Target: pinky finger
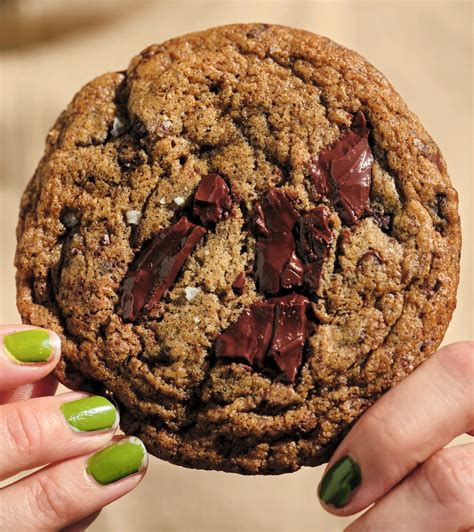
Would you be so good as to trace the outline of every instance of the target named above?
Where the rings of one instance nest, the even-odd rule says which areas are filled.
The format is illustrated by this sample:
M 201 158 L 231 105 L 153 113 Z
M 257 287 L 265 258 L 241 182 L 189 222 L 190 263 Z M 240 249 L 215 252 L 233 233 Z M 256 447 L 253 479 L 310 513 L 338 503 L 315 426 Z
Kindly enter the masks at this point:
M 17 530 L 27 531 L 46 530 L 59 530 L 77 523 L 97 512 L 104 506 L 125 495 L 136 487 L 145 473 L 147 465 L 147 453 L 141 441 L 133 436 L 117 439 L 111 444 L 91 456 L 84 456 L 53 464 L 4 488 L 1 493 L 0 520 L 4 531 Z
M 408 525 L 410 530 L 428 530 L 432 532 L 443 532 L 449 530 L 471 530 L 474 526 L 474 443 L 444 449 L 436 453 L 412 473 L 402 482 L 347 528 L 345 532 L 361 532 L 405 530 Z

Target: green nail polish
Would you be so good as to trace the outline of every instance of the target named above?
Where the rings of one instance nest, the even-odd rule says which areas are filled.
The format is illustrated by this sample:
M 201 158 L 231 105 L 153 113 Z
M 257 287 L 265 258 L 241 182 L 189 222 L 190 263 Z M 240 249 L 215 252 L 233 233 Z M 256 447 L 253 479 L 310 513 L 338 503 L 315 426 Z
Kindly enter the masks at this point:
M 21 331 L 9 334 L 4 337 L 4 346 L 8 354 L 17 362 L 25 363 L 46 362 L 50 357 L 53 351 L 53 345 L 50 334 L 46 330 L 40 329 L 28 329 L 30 330 Z
M 351 457 L 347 455 L 337 461 L 326 473 L 321 482 L 319 490 L 319 496 L 323 502 L 336 508 L 341 508 L 347 504 L 353 492 L 361 484 L 361 473 L 360 468 L 356 461 Z
M 136 436 L 124 439 L 105 448 L 91 456 L 88 461 L 87 467 L 87 471 L 100 485 L 108 485 L 134 473 L 138 472 L 146 466 L 147 458 L 147 454 L 143 444 Z
M 92 396 L 62 404 L 61 410 L 67 422 L 74 430 L 87 432 L 92 431 L 108 429 L 112 428 L 116 424 L 117 418 L 117 411 L 113 404 L 105 397 L 97 396 Z

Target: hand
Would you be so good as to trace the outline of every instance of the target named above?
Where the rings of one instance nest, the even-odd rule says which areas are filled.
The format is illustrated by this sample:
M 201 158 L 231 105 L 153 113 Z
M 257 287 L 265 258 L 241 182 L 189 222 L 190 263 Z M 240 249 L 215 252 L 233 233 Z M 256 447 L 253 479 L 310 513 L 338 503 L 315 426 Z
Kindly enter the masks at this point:
M 26 326 L 0 326 L 0 481 L 26 470 L 40 466 L 48 466 L 0 489 L 0 527 L 2 531 L 58 530 L 72 525 L 71 530 L 84 530 L 104 506 L 124 495 L 136 487 L 145 473 L 147 457 L 143 444 L 136 438 L 114 438 L 119 419 L 118 412 L 110 401 L 103 397 L 72 392 L 52 397 L 58 384 L 50 374 L 60 358 L 60 339 L 52 332 Z
M 443 348 L 406 379 L 386 394 L 362 416 L 340 445 L 329 462 L 327 470 L 319 487 L 319 495 L 324 507 L 333 514 L 343 516 L 351 515 L 375 503 L 370 509 L 347 528 L 347 532 L 448 531 L 468 531 L 474 528 L 474 444 L 443 448 L 455 437 L 465 432 L 474 435 L 474 342 L 462 342 Z

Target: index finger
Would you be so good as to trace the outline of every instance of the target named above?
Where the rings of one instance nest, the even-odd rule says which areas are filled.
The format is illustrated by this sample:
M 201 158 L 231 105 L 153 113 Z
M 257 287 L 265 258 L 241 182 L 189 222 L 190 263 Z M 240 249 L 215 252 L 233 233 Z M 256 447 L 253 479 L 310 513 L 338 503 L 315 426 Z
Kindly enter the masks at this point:
M 348 515 L 358 512 L 377 500 L 391 489 L 410 472 L 457 436 L 472 429 L 474 425 L 474 413 L 472 408 L 474 375 L 474 342 L 461 342 L 442 349 L 413 373 L 379 400 L 365 413 L 348 434 L 332 457 L 319 488 L 319 497 L 330 512 L 340 515 Z

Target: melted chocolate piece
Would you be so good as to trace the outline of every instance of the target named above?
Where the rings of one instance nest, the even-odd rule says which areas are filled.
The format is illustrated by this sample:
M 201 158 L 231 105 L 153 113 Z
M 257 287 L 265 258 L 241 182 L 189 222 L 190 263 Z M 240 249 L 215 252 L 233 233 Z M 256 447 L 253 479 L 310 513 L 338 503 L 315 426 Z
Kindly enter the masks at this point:
M 243 272 L 240 272 L 237 276 L 233 283 L 231 287 L 234 293 L 238 295 L 242 295 L 243 294 L 246 281 L 245 276 Z
M 442 285 L 441 281 L 440 280 L 436 280 L 432 288 L 429 289 L 427 293 L 427 299 L 432 299 L 436 292 L 438 292 Z
M 420 146 L 421 144 L 420 150 L 424 157 L 425 157 L 437 166 L 437 167 L 441 174 L 444 171 L 442 157 L 438 149 L 431 151 L 430 147 L 420 142 Z
M 314 329 L 314 325 L 308 320 L 306 313 L 307 308 L 310 302 L 307 298 L 301 295 L 292 294 L 284 297 L 271 299 L 267 302 L 275 303 L 275 314 L 274 329 L 272 341 L 268 354 L 269 357 L 273 358 L 277 365 L 282 370 L 289 382 L 294 382 L 298 370 L 302 362 L 304 344 L 306 340 L 312 333 Z
M 299 286 L 303 284 L 305 268 L 300 258 L 293 252 L 288 262 L 281 275 L 281 280 L 283 288 L 290 288 L 293 286 Z
M 354 118 L 351 126 L 342 137 L 316 155 L 311 158 L 309 167 L 317 197 L 328 197 L 332 199 L 343 221 L 349 224 L 353 224 L 357 222 L 368 208 L 369 196 L 371 184 L 371 166 L 373 162 L 373 156 L 368 141 L 369 129 L 367 125 L 365 116 L 360 110 Z
M 205 229 L 190 222 L 186 217 L 182 217 L 178 222 L 160 231 L 138 254 L 125 278 L 122 288 L 121 307 L 124 320 L 129 321 L 134 321 L 142 311 L 150 310 L 158 302 L 174 281 L 187 258 L 206 232 Z
M 391 216 L 390 214 L 386 214 L 381 210 L 378 208 L 374 208 L 372 211 L 372 216 L 375 222 L 384 232 L 389 232 L 392 221 Z
M 366 252 L 359 258 L 356 266 L 357 268 L 361 268 L 364 263 L 372 258 L 376 259 L 375 260 L 381 264 L 384 262 L 378 251 L 371 249 Z
M 309 302 L 307 298 L 301 295 L 292 294 L 284 297 L 273 298 L 265 302 L 257 302 L 243 311 L 236 322 L 228 327 L 221 335 L 216 342 L 216 357 L 221 358 L 233 358 L 242 360 L 258 368 L 262 367 L 265 357 L 272 358 L 290 382 L 294 382 L 298 370 L 301 365 L 304 345 L 306 340 L 312 333 L 314 329 L 313 324 L 309 321 L 306 313 Z
M 232 200 L 229 193 L 229 189 L 225 181 L 217 173 L 210 173 L 202 178 L 195 193 L 194 200 L 193 214 L 198 218 L 203 226 L 207 227 L 220 221 L 227 216 L 232 204 Z
M 297 246 L 298 253 L 304 262 L 304 280 L 306 285 L 313 290 L 317 290 L 319 286 L 323 265 L 329 255 L 329 251 L 334 238 L 334 233 L 331 228 L 330 223 L 330 212 L 327 207 L 321 205 L 310 211 L 299 219 L 297 227 L 297 235 L 298 233 Z
M 254 208 L 253 227 L 253 231 L 256 237 L 261 237 L 266 238 L 270 236 L 270 232 L 266 224 L 264 212 L 261 204 L 257 203 Z
M 261 203 L 256 204 L 254 216 L 254 232 L 257 237 L 256 278 L 259 291 L 263 293 L 275 294 L 283 288 L 289 288 L 302 285 L 303 279 L 303 265 L 295 253 L 296 244 L 292 231 L 299 217 L 298 213 L 284 192 L 273 188 L 266 194 Z
M 266 302 L 256 302 L 241 313 L 237 321 L 231 325 L 221 334 L 216 343 L 215 350 L 217 357 L 234 358 L 245 360 L 251 365 L 262 366 L 263 360 L 268 350 L 273 333 L 274 311 L 274 304 Z

